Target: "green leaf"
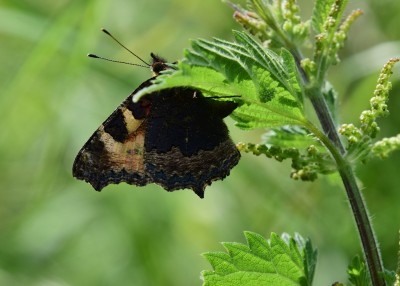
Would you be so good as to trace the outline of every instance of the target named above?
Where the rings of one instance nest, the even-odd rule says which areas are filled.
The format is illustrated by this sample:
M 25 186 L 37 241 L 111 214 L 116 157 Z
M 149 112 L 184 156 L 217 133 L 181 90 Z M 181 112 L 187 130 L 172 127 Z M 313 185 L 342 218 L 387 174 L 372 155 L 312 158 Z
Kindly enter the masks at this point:
M 341 18 L 345 9 L 347 5 L 348 0 L 317 0 L 314 7 L 312 19 L 312 26 L 314 30 L 317 34 L 323 33 L 327 33 L 332 34 L 335 32 L 341 21 Z
M 306 120 L 304 116 L 302 91 L 299 75 L 293 57 L 288 51 L 284 50 L 279 55 L 270 50 L 264 48 L 250 36 L 244 33 L 235 30 L 234 34 L 236 41 L 232 42 L 216 39 L 211 41 L 200 39 L 192 42 L 192 49 L 185 52 L 185 57 L 177 66 L 177 70 L 170 70 L 159 76 L 154 80 L 154 84 L 142 90 L 135 95 L 134 101 L 138 100 L 143 95 L 164 89 L 178 87 L 190 87 L 201 91 L 204 95 L 223 100 L 236 100 L 240 105 L 231 116 L 237 121 L 238 126 L 244 129 L 279 126 L 289 124 L 303 125 Z
M 331 83 L 329 81 L 325 81 L 321 91 L 323 96 L 325 99 L 328 106 L 330 112 L 335 123 L 337 122 L 338 113 L 337 108 L 337 99 L 338 95 L 336 91 L 333 87 Z
M 348 267 L 349 283 L 350 281 L 351 285 L 358 286 L 367 286 L 372 285 L 368 271 L 364 261 L 359 256 L 355 256 L 352 260 L 351 264 Z
M 312 27 L 314 31 L 318 34 L 323 32 L 324 30 L 324 25 L 331 9 L 332 5 L 335 1 L 336 0 L 317 0 L 314 7 L 313 11 L 312 20 Z
M 321 0 L 316 2 L 313 18 L 313 27 L 317 33 L 314 53 L 314 61 L 317 67 L 315 76 L 318 85 L 321 85 L 324 80 L 326 72 L 330 66 L 339 62 L 338 51 L 343 45 L 344 40 L 346 37 L 345 31 L 349 28 L 345 27 L 338 33 L 337 29 L 342 20 L 341 18 L 346 7 L 348 0 Z
M 260 235 L 252 232 L 245 232 L 248 245 L 237 243 L 222 243 L 228 253 L 219 252 L 205 253 L 204 255 L 214 269 L 211 271 L 203 271 L 202 275 L 204 282 L 203 286 L 228 285 L 254 286 L 273 285 L 311 285 L 316 259 L 316 251 L 311 248 L 310 242 L 305 240 L 298 235 L 293 238 L 286 234 L 281 237 L 273 233 L 268 241 Z
M 303 261 L 305 268 L 305 272 L 307 279 L 310 283 L 311 286 L 311 280 L 312 282 L 314 276 L 317 259 L 317 250 L 313 248 L 310 240 L 309 239 L 305 239 L 297 233 L 295 233 L 294 238 L 294 240 L 300 249 L 303 249 Z
M 351 285 L 358 286 L 368 286 L 372 285 L 372 283 L 366 266 L 365 261 L 358 256 L 353 258 L 351 263 L 348 268 L 349 281 Z M 388 285 L 395 285 L 396 279 L 396 275 L 395 271 L 391 271 L 384 269 L 383 273 L 380 274 Z
M 284 126 L 277 128 L 273 128 L 269 130 L 263 135 L 262 140 L 264 144 L 269 145 L 274 145 L 279 146 L 283 148 L 290 148 L 305 149 L 312 145 L 316 146 L 317 150 L 321 152 L 327 152 L 325 147 L 321 144 L 319 140 L 312 135 L 307 129 L 300 126 L 290 125 L 292 126 Z
M 398 286 L 399 284 L 399 277 L 397 276 L 395 271 L 391 271 L 386 269 L 385 268 L 381 274 L 383 278 L 387 284 L 388 285 L 393 285 Z M 397 283 L 397 284 L 394 283 L 398 282 Z

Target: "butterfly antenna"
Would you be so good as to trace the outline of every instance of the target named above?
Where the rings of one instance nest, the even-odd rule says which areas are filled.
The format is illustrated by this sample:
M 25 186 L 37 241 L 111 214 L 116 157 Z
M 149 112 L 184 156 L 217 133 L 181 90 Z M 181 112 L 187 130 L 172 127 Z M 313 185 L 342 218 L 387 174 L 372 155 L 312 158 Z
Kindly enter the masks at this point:
M 148 63 L 140 57 L 134 53 L 129 49 L 125 46 L 119 41 L 109 32 L 105 29 L 103 28 L 100 30 L 109 36 L 117 43 L 126 50 L 134 56 L 145 64 L 146 64 L 148 68 L 151 65 Z
M 86 56 L 93 58 L 95 58 L 105 60 L 111 62 L 120 63 L 130 65 L 142 67 L 148 68 L 147 64 L 146 66 L 144 65 L 132 63 L 123 61 L 114 60 L 107 58 L 103 58 L 105 57 L 98 56 L 94 54 L 89 54 Z

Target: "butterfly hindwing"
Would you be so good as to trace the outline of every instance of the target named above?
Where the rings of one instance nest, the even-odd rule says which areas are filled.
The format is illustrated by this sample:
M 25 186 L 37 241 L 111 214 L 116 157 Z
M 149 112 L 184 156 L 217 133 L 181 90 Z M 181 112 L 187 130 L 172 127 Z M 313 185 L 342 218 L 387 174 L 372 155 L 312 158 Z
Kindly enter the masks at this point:
M 222 119 L 230 114 L 237 106 L 234 102 L 227 101 L 225 102 L 203 97 L 200 91 L 182 87 L 163 90 L 156 95 L 152 101 L 151 110 L 147 119 L 145 147 L 145 160 L 146 170 L 152 181 L 161 185 L 169 191 L 186 188 L 192 188 L 199 197 L 203 197 L 205 187 L 215 180 L 222 179 L 228 175 L 231 168 L 239 162 L 240 154 L 230 138 L 227 127 Z

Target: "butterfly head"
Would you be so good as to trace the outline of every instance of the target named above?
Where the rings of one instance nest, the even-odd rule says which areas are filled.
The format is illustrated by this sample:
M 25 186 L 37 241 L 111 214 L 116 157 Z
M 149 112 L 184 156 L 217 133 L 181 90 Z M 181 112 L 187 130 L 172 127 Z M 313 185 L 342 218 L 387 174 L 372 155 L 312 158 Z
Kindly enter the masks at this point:
M 151 64 L 151 68 L 155 76 L 157 76 L 161 73 L 160 72 L 170 68 L 168 65 L 166 60 L 153 53 L 151 53 L 152 62 Z

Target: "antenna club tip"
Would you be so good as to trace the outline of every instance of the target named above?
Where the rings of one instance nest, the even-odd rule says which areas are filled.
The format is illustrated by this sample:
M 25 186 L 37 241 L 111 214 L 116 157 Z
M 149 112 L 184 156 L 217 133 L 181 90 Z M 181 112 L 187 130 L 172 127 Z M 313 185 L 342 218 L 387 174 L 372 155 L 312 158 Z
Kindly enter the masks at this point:
M 100 58 L 96 55 L 92 54 L 87 54 L 88 57 L 95 58 Z
M 105 28 L 101 28 L 101 31 L 109 35 L 111 35 Z

